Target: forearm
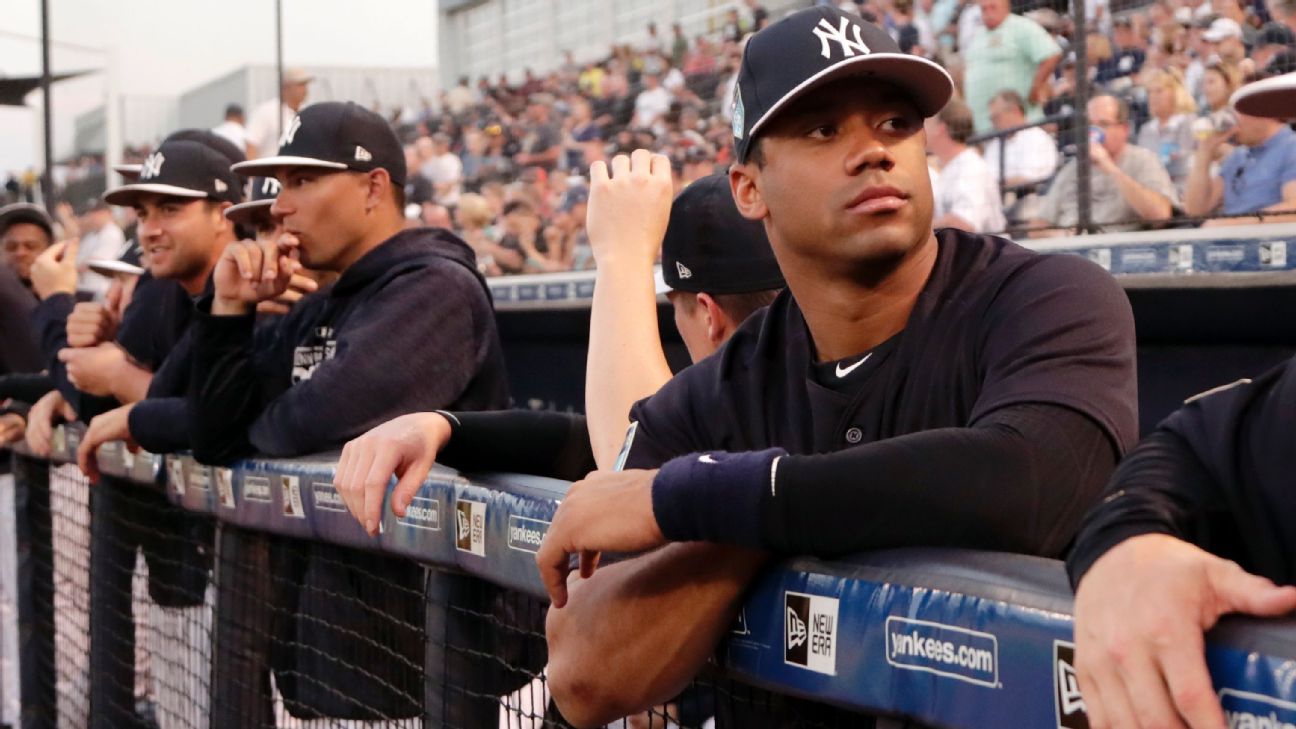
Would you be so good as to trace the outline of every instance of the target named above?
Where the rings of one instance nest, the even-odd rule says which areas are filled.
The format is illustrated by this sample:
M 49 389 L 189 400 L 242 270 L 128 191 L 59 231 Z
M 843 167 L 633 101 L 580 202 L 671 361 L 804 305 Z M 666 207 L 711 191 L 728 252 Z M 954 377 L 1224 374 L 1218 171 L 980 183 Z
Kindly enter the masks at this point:
M 141 400 L 131 409 L 128 421 L 128 425 L 132 439 L 148 452 L 155 453 L 172 453 L 190 448 L 191 444 L 187 400 L 181 396 L 167 398 L 153 398 Z
M 1047 90 L 1050 86 L 1050 80 L 1055 69 L 1060 59 L 1060 56 L 1053 56 L 1040 63 L 1033 78 L 1031 87 L 1032 91 L 1039 89 Z
M 629 413 L 632 404 L 655 393 L 672 376 L 661 345 L 657 319 L 656 300 L 650 261 L 605 260 L 598 269 L 592 306 L 586 380 L 586 408 L 593 451 L 600 468 L 612 469 L 629 425 Z
M 543 476 L 573 481 L 581 479 L 598 468 L 593 458 L 585 419 L 581 416 L 547 411 L 504 410 L 481 412 L 460 412 L 447 414 L 452 428 L 450 440 L 437 456 L 438 462 L 463 471 L 503 471 Z M 500 448 L 505 442 L 510 447 Z
M 1113 166 L 1107 173 L 1115 182 L 1123 197 L 1144 221 L 1158 221 L 1168 219 L 1171 214 L 1171 206 L 1169 200 L 1162 195 L 1144 186 L 1118 168 Z
M 1115 464 L 1115 452 L 1105 432 L 1086 416 L 1057 405 L 1018 405 L 996 411 L 974 427 L 940 429 L 910 434 L 828 454 L 774 458 L 774 453 L 764 451 L 764 466 L 736 463 L 733 468 L 677 458 L 662 467 L 653 485 L 653 509 L 662 532 L 671 541 L 704 540 L 766 549 L 779 554 L 808 554 L 831 557 L 863 550 L 903 546 L 952 546 L 1058 556 L 1074 534 L 1086 509 L 1096 501 Z M 677 478 L 676 469 L 692 468 L 687 478 Z
M 764 554 L 730 547 L 696 544 L 671 545 L 644 556 L 600 568 L 590 580 L 573 579 L 569 587 L 569 600 L 565 608 L 549 610 L 546 627 L 549 650 L 549 686 L 564 717 L 577 726 L 602 725 L 669 700 L 687 685 L 708 659 L 734 619 L 742 594 L 768 558 Z
M 1186 214 L 1190 216 L 1200 216 L 1208 214 L 1214 209 L 1214 203 L 1211 199 L 1211 192 L 1210 159 L 1199 151 L 1193 158 L 1191 168 L 1184 193 L 1184 209 Z
M 214 316 L 199 310 L 191 326 L 195 327 L 195 352 L 192 362 L 188 410 L 191 444 L 195 458 L 204 463 L 224 463 L 249 454 L 252 450 L 247 434 L 249 426 L 261 408 L 260 388 L 253 366 L 252 349 L 254 316 Z
M 1170 431 L 1159 429 L 1149 436 L 1126 457 L 1111 479 L 1102 502 L 1086 516 L 1067 561 L 1068 573 L 1073 587 L 1103 554 L 1130 537 L 1152 533 L 1166 534 L 1205 546 L 1201 527 L 1210 510 L 1202 507 L 1214 489 L 1210 475 L 1185 440 Z
M 112 395 L 123 404 L 137 403 L 147 397 L 148 389 L 153 377 L 151 372 L 128 361 L 123 361 L 119 366 L 111 381 Z

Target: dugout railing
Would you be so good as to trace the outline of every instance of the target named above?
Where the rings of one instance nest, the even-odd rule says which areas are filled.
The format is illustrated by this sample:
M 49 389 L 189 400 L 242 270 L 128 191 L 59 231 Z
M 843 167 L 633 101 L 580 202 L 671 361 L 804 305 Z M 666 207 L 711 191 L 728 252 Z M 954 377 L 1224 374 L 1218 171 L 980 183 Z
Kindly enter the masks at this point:
M 401 520 L 385 508 L 381 536 L 370 539 L 349 515 L 332 487 L 332 458 L 244 461 L 228 469 L 201 466 L 189 458 L 133 454 L 114 442 L 98 454 L 105 479 L 92 487 L 68 463 L 74 456 L 80 427 L 60 428 L 49 462 L 14 450 L 22 727 L 120 727 L 335 726 L 560 727 L 543 684 L 545 602 L 532 556 L 568 484 L 549 479 L 503 474 L 464 475 L 438 466 Z M 858 726 L 825 706 L 901 716 L 935 727 L 1085 727 L 1071 666 L 1071 599 L 1060 562 L 1021 556 L 953 550 L 912 549 L 882 552 L 836 562 L 799 558 L 774 565 L 758 579 L 707 674 L 676 703 L 625 723 L 629 726 L 709 726 L 710 716 L 760 716 L 768 706 L 797 719 L 797 726 Z M 1229 619 L 1209 636 L 1208 660 L 1220 697 L 1239 721 L 1296 722 L 1296 621 Z M 386 584 L 376 573 L 329 585 L 286 576 L 292 556 L 324 544 L 393 557 L 416 569 L 413 584 Z M 285 601 L 285 582 L 315 601 Z M 284 616 L 293 611 L 310 615 L 290 630 Z M 359 616 L 337 607 L 366 599 Z M 401 615 L 413 595 L 422 610 Z M 723 717 L 720 726 L 757 725 Z

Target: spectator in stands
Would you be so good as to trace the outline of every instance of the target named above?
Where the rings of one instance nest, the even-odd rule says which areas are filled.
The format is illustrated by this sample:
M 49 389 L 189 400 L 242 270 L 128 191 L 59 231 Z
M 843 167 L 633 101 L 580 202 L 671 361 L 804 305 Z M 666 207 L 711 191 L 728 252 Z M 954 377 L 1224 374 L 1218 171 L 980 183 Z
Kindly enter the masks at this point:
M 1240 23 L 1228 17 L 1219 17 L 1212 22 L 1209 28 L 1203 35 L 1203 39 L 1208 45 L 1212 54 L 1226 63 L 1236 65 L 1241 63 L 1246 57 L 1246 47 L 1244 43 L 1244 33 Z M 1236 8 L 1238 4 L 1233 0 L 1223 0 L 1223 4 Z
M 433 199 L 434 193 L 431 181 L 423 175 L 421 170 L 422 158 L 419 150 L 421 146 L 417 143 L 404 145 L 404 151 L 407 168 L 409 172 L 405 190 L 405 198 L 408 204 L 420 205 Z
M 96 198 L 87 202 L 87 209 L 79 222 L 80 232 L 80 242 L 77 260 L 79 275 L 78 284 L 79 290 L 101 297 L 106 291 L 111 282 L 110 278 L 89 270 L 88 261 L 98 259 L 115 260 L 123 253 L 126 246 L 125 236 L 115 221 L 111 210 L 104 200 Z
M 462 115 L 478 102 L 478 97 L 469 84 L 469 77 L 461 76 L 456 84 L 446 95 L 446 108 L 452 116 L 458 117 Z
M 1296 211 L 1296 134 L 1282 121 L 1235 113 L 1236 127 L 1213 132 L 1198 143 L 1193 159 L 1185 196 L 1185 211 L 1189 216 L 1202 217 L 1220 213 L 1230 216 L 1257 212 Z M 1231 140 L 1238 144 L 1219 164 L 1218 173 L 1212 173 L 1212 168 L 1222 155 L 1224 145 Z M 1250 219 L 1220 219 L 1209 221 L 1204 225 L 1224 225 L 1254 222 Z M 1296 216 L 1258 216 L 1261 222 L 1288 220 Z
M 1110 232 L 1142 229 L 1145 225 L 1169 219 L 1178 200 L 1173 184 L 1155 153 L 1128 143 L 1130 132 L 1129 108 L 1126 102 L 1116 97 L 1103 95 L 1092 98 L 1088 104 L 1088 115 L 1092 128 L 1089 148 L 1093 165 L 1091 180 L 1091 211 L 1093 223 Z M 1032 222 L 1036 236 L 1055 235 L 1078 224 L 1078 195 L 1075 160 L 1071 160 L 1057 173 L 1041 205 L 1038 219 Z
M 1270 22 L 1263 27 L 1257 36 L 1256 45 L 1251 55 L 1257 70 L 1269 73 L 1285 73 L 1295 69 L 1270 67 L 1272 63 L 1285 53 L 1290 53 L 1296 46 L 1296 34 L 1286 25 L 1276 22 Z
M 686 77 L 693 77 L 706 74 L 715 73 L 717 66 L 717 53 L 705 35 L 698 35 L 694 45 L 687 55 L 682 65 L 682 69 Z
M 646 28 L 646 37 L 640 49 L 646 54 L 657 54 L 661 52 L 663 48 L 663 41 L 659 35 L 656 23 L 650 21 Z
M 1055 172 L 1058 162 L 1057 142 L 1042 128 L 1038 126 L 1020 130 L 1008 136 L 1001 149 L 1001 138 L 997 137 L 986 144 L 984 156 L 996 184 L 1011 188 L 1046 180 Z M 989 106 L 990 119 L 996 131 L 1018 128 L 1027 123 L 1024 100 L 1014 90 L 1004 90 L 992 97 Z
M 1135 32 L 1133 19 L 1129 16 L 1123 16 L 1113 21 L 1113 38 L 1114 44 L 1112 56 L 1098 65 L 1095 81 L 1104 84 L 1109 84 L 1117 79 L 1134 77 L 1141 71 L 1146 58 L 1143 39 Z
M 533 203 L 522 200 L 515 200 L 504 205 L 502 217 L 502 228 L 504 233 L 499 244 L 500 251 L 496 251 L 495 262 L 504 273 L 521 273 L 528 270 L 540 270 L 543 266 L 536 246 L 544 244 L 538 243 L 542 220 Z
M 457 204 L 462 188 L 464 173 L 461 158 L 450 150 L 450 136 L 438 131 L 431 139 L 430 155 L 423 164 L 422 171 L 433 185 L 434 200 L 441 205 L 452 207 Z
M 498 252 L 498 245 L 494 238 L 492 227 L 494 220 L 494 214 L 485 198 L 475 193 L 464 193 L 454 214 L 455 231 L 473 250 L 476 256 L 478 270 L 485 276 L 497 276 L 503 273 L 495 259 Z
M 245 150 L 247 145 L 247 133 L 245 125 L 245 117 L 243 108 L 238 104 L 232 103 L 226 106 L 223 122 L 212 129 L 213 132 L 228 140 L 240 150 Z
M 1013 89 L 1028 102 L 1027 117 L 1032 120 L 1040 117 L 1040 105 L 1048 100 L 1052 75 L 1061 57 L 1061 49 L 1047 31 L 1033 21 L 1011 13 L 1009 0 L 980 0 L 979 6 L 985 31 L 974 35 L 964 54 L 965 66 L 965 98 L 973 113 L 977 134 L 992 130 L 988 106 L 991 96 L 1003 89 Z
M 640 92 L 636 98 L 634 107 L 635 111 L 631 126 L 637 129 L 647 129 L 658 132 L 662 129 L 661 125 L 666 115 L 670 110 L 673 98 L 671 92 L 661 85 L 661 80 L 658 76 L 647 74 L 643 76 L 644 90 Z
M 247 126 L 247 158 L 252 159 L 261 156 L 271 156 L 277 153 L 280 136 L 289 129 L 295 116 L 303 106 L 308 94 L 308 86 L 314 77 L 300 69 L 286 69 L 283 74 L 280 98 L 268 99 L 253 110 Z
M 769 11 L 757 0 L 745 0 L 745 6 L 744 10 L 745 14 L 744 24 L 749 32 L 755 32 L 764 28 L 769 23 Z
M 1207 65 L 1204 71 L 1202 80 L 1203 102 L 1203 114 L 1214 115 L 1221 113 L 1227 113 L 1229 99 L 1233 93 L 1241 84 L 1242 76 L 1236 65 L 1218 60 Z
M 1161 164 L 1167 171 L 1181 198 L 1186 188 L 1192 154 L 1196 146 L 1193 129 L 1196 107 L 1191 96 L 1175 74 L 1168 71 L 1151 69 L 1142 76 L 1142 85 L 1147 89 L 1149 118 L 1138 131 L 1137 146 L 1156 154 Z
M 1284 720 L 1223 713 L 1204 659 L 1203 635 L 1227 612 L 1279 618 L 1296 610 L 1296 569 L 1290 556 L 1296 553 L 1291 476 L 1296 467 L 1290 441 L 1296 407 L 1296 362 L 1289 361 L 1253 380 L 1242 380 L 1200 395 L 1168 418 L 1130 453 L 1107 486 L 1108 495 L 1087 517 L 1066 565 L 1075 593 L 1076 668 L 1090 723 L 1102 726 L 1177 726 L 1210 727 L 1281 724 Z M 1256 98 L 1254 112 L 1289 118 L 1296 89 L 1288 82 L 1269 88 L 1276 93 L 1267 102 Z
M 972 135 L 972 114 L 966 104 L 955 96 L 936 116 L 928 118 L 925 123 L 928 148 L 940 161 L 940 175 L 934 187 L 934 211 L 933 228 L 951 227 L 971 232 L 1002 232 L 1006 227 L 999 191 L 988 166 L 976 148 L 968 146 L 967 141 Z
M 54 235 L 53 222 L 44 210 L 32 203 L 13 203 L 0 209 L 0 251 L 3 255 L 3 264 L 12 269 L 25 286 L 31 287 L 31 267 L 36 258 L 53 243 Z
M 528 123 L 527 132 L 521 143 L 521 151 L 513 157 L 519 167 L 538 167 L 547 171 L 552 170 L 556 167 L 562 148 L 562 138 L 559 126 L 550 120 L 555 99 L 550 95 L 537 93 L 528 98 L 526 117 Z

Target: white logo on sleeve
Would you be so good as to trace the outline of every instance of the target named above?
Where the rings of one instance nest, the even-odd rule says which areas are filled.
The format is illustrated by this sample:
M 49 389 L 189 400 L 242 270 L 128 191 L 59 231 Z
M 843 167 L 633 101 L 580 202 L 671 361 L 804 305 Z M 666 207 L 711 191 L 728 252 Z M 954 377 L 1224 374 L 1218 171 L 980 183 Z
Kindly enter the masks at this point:
M 819 38 L 821 45 L 821 54 L 826 59 L 832 59 L 830 41 L 837 43 L 845 58 L 852 57 L 857 54 L 866 55 L 871 52 L 867 45 L 862 40 L 860 26 L 850 22 L 847 18 L 842 17 L 838 28 L 834 28 L 826 19 L 821 19 L 818 26 L 811 31 Z M 848 27 L 853 33 L 853 40 L 846 35 Z
M 140 179 L 150 179 L 160 175 L 165 158 L 161 152 L 155 152 L 147 157 L 141 167 Z
M 295 135 L 301 126 L 301 120 L 299 116 L 294 116 L 290 124 L 284 131 L 279 143 L 280 148 L 286 146 L 292 143 Z
M 872 353 L 871 352 L 853 364 L 846 367 L 843 367 L 841 363 L 836 364 L 835 373 L 839 379 L 845 377 L 862 365 L 870 358 Z

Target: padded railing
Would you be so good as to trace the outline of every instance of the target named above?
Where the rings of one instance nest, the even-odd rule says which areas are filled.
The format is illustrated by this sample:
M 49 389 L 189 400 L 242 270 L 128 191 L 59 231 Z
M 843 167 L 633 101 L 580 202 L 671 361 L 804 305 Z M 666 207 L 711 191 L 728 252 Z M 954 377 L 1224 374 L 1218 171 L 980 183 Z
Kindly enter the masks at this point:
M 1071 596 L 1060 562 L 1024 556 L 961 550 L 909 549 L 872 553 L 833 563 L 809 558 L 784 561 L 767 570 L 752 587 L 737 622 L 716 657 L 728 677 L 775 692 L 864 712 L 907 716 L 935 727 L 1086 727 L 1071 665 Z M 332 485 L 333 457 L 328 455 L 292 460 L 248 460 L 229 468 L 207 468 L 189 458 L 131 454 L 119 444 L 108 444 L 99 451 L 103 473 L 147 483 L 164 478 L 169 499 L 188 510 L 213 514 L 220 522 L 294 538 L 318 540 L 407 557 L 442 569 L 460 571 L 505 588 L 544 598 L 533 557 L 568 484 L 550 479 L 503 474 L 462 474 L 438 466 L 418 493 L 407 517 L 398 519 L 385 507 L 380 537 L 370 539 L 347 512 Z M 1207 659 L 1221 699 L 1242 726 L 1281 727 L 1296 723 L 1296 620 L 1263 621 L 1239 618 L 1227 620 L 1209 636 Z M 53 461 L 65 461 L 75 452 L 79 431 L 67 427 L 56 440 Z

